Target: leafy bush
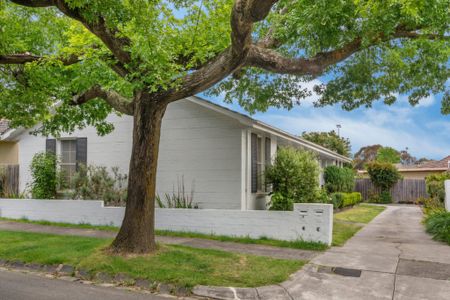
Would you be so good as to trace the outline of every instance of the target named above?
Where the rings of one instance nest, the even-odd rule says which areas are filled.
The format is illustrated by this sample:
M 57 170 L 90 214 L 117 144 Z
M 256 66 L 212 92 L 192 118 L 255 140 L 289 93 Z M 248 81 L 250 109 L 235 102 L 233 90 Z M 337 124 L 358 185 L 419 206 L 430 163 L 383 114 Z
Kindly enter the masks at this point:
M 333 208 L 336 209 L 342 208 L 343 206 L 343 197 L 342 193 L 335 193 L 331 194 L 331 203 L 333 204 Z
M 294 203 L 301 203 L 316 202 L 320 201 L 319 175 L 320 169 L 316 155 L 312 152 L 306 150 L 296 149 L 289 147 L 283 147 L 278 150 L 273 165 L 267 169 L 265 174 L 267 183 L 272 184 L 273 192 L 279 194 L 283 197 Z
M 174 187 L 172 194 L 166 192 L 163 199 L 158 193 L 154 199 L 160 208 L 186 208 L 190 209 L 194 208 L 198 208 L 197 204 L 193 202 L 194 200 L 194 180 L 192 183 L 192 188 L 190 193 L 186 193 L 186 190 L 184 180 L 184 176 L 182 176 L 181 179 L 177 178 L 177 189 L 176 193 Z
M 269 204 L 269 210 L 286 211 L 292 211 L 293 209 L 293 203 L 292 199 L 285 197 L 280 193 L 276 192 L 278 193 L 274 193 L 271 197 L 271 200 Z
M 325 168 L 324 172 L 325 188 L 329 193 L 340 192 L 352 192 L 354 188 L 355 184 L 354 178 L 355 174 L 353 170 L 349 168 L 342 168 L 332 165 L 334 166 L 329 166 Z
M 60 182 L 60 177 L 57 171 L 57 158 L 54 154 L 41 152 L 36 154 L 33 156 L 30 169 L 32 178 L 31 187 L 31 193 L 33 198 L 38 199 L 52 199 L 56 198 L 57 191 L 58 185 Z
M 425 180 L 426 180 L 426 187 L 428 195 L 432 198 L 433 198 L 437 199 L 443 203 L 445 200 L 445 190 L 444 181 L 446 180 L 450 180 L 450 172 L 443 172 L 445 173 L 437 174 L 432 174 L 427 176 Z
M 389 203 L 393 201 L 390 194 L 390 190 L 397 182 L 401 177 L 400 173 L 398 171 L 395 166 L 389 163 L 372 162 L 367 164 L 367 170 L 371 180 L 373 184 L 381 190 L 380 195 L 371 201 L 383 203 Z
M 333 205 L 334 209 L 343 208 L 348 206 L 352 206 L 360 203 L 362 199 L 362 195 L 358 192 L 346 193 L 338 192 L 336 193 L 331 194 L 331 202 Z
M 423 198 L 421 201 L 423 205 L 423 210 L 425 215 L 430 215 L 439 212 L 445 212 L 445 206 L 443 202 L 442 202 L 437 198 Z
M 127 174 L 120 174 L 118 167 L 112 167 L 110 174 L 105 166 L 97 166 L 91 165 L 87 167 L 81 164 L 78 171 L 73 175 L 73 182 L 74 190 L 70 197 L 73 199 L 96 200 L 103 200 L 107 206 L 124 206 L 126 201 L 127 194 L 127 190 L 126 186 L 127 182 Z
M 428 216 L 425 220 L 426 231 L 431 234 L 432 234 L 434 239 L 445 242 L 450 245 L 450 212 L 443 211 L 441 212 L 434 213 Z

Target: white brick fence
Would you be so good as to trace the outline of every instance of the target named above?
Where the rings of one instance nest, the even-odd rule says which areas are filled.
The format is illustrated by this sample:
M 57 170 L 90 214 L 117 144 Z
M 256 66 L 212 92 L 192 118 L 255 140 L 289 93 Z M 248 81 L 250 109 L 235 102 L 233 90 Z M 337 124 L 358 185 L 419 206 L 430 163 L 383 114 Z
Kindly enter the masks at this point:
M 263 236 L 269 238 L 283 240 L 303 240 L 321 242 L 331 246 L 333 219 L 333 207 L 329 204 L 295 204 L 294 212 L 276 211 L 250 210 L 246 211 L 217 209 L 156 209 L 156 228 L 160 230 L 182 231 L 231 236 L 248 236 L 252 238 L 259 238 Z M 29 220 L 41 220 L 79 224 L 84 223 L 95 225 L 108 225 L 121 226 L 125 209 L 121 207 L 104 207 L 103 201 L 67 200 L 32 200 L 0 199 L 0 217 L 16 219 L 25 218 Z

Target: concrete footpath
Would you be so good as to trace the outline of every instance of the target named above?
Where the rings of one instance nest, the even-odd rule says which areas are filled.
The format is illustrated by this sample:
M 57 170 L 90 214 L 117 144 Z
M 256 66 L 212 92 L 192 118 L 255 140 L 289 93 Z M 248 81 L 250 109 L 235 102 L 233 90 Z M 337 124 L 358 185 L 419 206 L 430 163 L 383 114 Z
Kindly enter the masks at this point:
M 289 280 L 278 285 L 249 289 L 227 288 L 217 288 L 201 286 L 194 289 L 196 295 L 207 296 L 217 299 L 266 299 L 277 300 L 308 299 L 312 300 L 323 299 L 368 300 L 372 299 L 445 300 L 450 299 L 450 246 L 434 241 L 425 232 L 421 221 L 423 216 L 420 208 L 412 206 L 388 206 L 386 210 L 360 231 L 342 247 L 335 247 L 316 257 L 301 270 L 291 276 Z
M 163 236 L 157 236 L 156 240 L 161 243 L 182 245 L 196 248 L 220 250 L 245 254 L 250 254 L 275 258 L 297 260 L 303 260 L 308 261 L 322 252 L 303 250 L 297 249 L 283 248 L 254 244 L 248 244 L 229 242 L 224 242 L 213 240 L 194 238 Z M 0 230 L 17 231 L 54 234 L 61 235 L 71 235 L 87 237 L 106 238 L 114 238 L 117 233 L 112 231 L 108 231 L 51 226 L 0 220 Z

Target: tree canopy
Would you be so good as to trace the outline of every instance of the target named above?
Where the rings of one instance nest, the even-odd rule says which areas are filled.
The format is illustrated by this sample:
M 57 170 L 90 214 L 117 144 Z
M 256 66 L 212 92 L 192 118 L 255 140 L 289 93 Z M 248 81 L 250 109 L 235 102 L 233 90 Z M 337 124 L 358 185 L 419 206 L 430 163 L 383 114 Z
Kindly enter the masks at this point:
M 383 147 L 379 149 L 378 150 L 376 156 L 376 161 L 382 163 L 388 163 L 393 164 L 400 163 L 401 159 L 399 151 L 398 151 L 391 147 Z
M 317 77 L 329 78 L 325 85 L 315 87 L 314 91 L 320 95 L 317 106 L 339 103 L 348 110 L 361 106 L 370 106 L 379 99 L 388 105 L 394 103 L 398 94 L 408 94 L 412 106 L 431 94 L 443 93 L 441 113 L 450 114 L 450 94 L 447 90 L 449 47 L 449 0 L 388 0 L 384 1 L 364 0 L 331 1 L 327 0 L 153 0 L 0 0 L 0 119 L 5 117 L 11 120 L 11 125 L 30 127 L 42 123 L 36 130 L 42 134 L 68 132 L 90 125 L 96 127 L 99 134 L 106 134 L 114 129 L 105 119 L 112 112 L 133 115 L 133 135 L 126 211 L 121 228 L 111 248 L 114 253 L 145 253 L 156 250 L 154 235 L 154 209 L 157 166 L 162 119 L 169 103 L 203 92 L 223 96 L 225 101 L 238 103 L 249 112 L 266 111 L 269 107 L 290 108 L 312 93 L 303 84 Z
M 288 1 L 239 1 L 223 0 L 209 1 L 177 0 L 173 1 L 73 0 L 2 0 L 0 7 L 0 116 L 10 118 L 13 126 L 23 125 L 29 127 L 39 122 L 44 122 L 43 131 L 67 131 L 93 124 L 102 135 L 114 129 L 104 119 L 113 110 L 124 113 L 131 113 L 128 101 L 136 91 L 144 87 L 152 93 L 170 94 L 173 99 L 207 90 L 211 94 L 224 95 L 227 102 L 237 102 L 250 112 L 265 111 L 270 106 L 290 108 L 311 93 L 301 83 L 322 75 L 334 77 L 326 85 L 315 88 L 322 95 L 317 106 L 341 102 L 343 109 L 352 109 L 361 105 L 370 106 L 373 101 L 380 99 L 389 105 L 393 103 L 397 93 L 407 93 L 413 105 L 431 93 L 445 93 L 442 103 L 442 113 L 450 113 L 450 100 L 445 85 L 448 75 L 449 46 L 448 42 L 449 0 L 417 1 L 392 0 L 386 1 L 312 1 L 308 0 Z M 86 90 L 91 92 L 77 102 L 85 104 L 74 106 L 73 96 L 83 94 Z M 230 66 L 216 74 L 215 64 L 225 63 Z M 205 81 L 205 76 L 212 75 L 210 79 Z M 240 56 L 238 62 L 232 55 Z
M 303 132 L 301 137 L 309 141 L 313 142 L 347 157 L 351 157 L 351 144 L 349 139 L 340 136 L 333 130 L 329 132 Z

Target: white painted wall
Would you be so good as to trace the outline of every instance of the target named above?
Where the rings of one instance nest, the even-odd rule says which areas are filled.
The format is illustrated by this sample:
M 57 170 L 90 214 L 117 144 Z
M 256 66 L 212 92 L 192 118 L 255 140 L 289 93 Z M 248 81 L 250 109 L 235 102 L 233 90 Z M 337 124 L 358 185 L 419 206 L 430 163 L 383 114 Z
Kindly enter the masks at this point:
M 445 183 L 445 206 L 446 210 L 450 212 L 450 180 L 445 180 L 444 185 Z
M 276 211 L 238 210 L 219 209 L 156 209 L 156 229 L 164 230 L 194 232 L 211 234 L 257 238 L 264 236 L 270 238 L 282 240 L 303 240 L 320 242 L 331 245 L 333 220 L 333 207 L 329 204 L 295 204 L 293 212 Z M 124 215 L 124 207 L 103 207 L 103 201 L 63 200 L 22 200 L 0 199 L 0 217 L 16 219 L 25 218 L 32 220 L 44 220 L 53 222 L 80 223 L 88 223 L 94 225 L 111 225 L 120 226 Z
M 241 178 L 241 132 L 242 128 L 239 122 L 226 116 L 186 100 L 182 100 L 177 102 L 170 104 L 163 119 L 157 182 L 157 190 L 158 194 L 171 193 L 177 189 L 177 181 L 184 177 L 186 191 L 190 192 L 194 185 L 194 202 L 198 203 L 201 208 L 218 208 L 241 209 Z M 73 137 L 88 137 L 87 158 L 88 164 L 102 165 L 110 167 L 118 166 L 122 173 L 126 173 L 128 169 L 132 142 L 132 117 L 111 115 L 107 119 L 114 124 L 115 130 L 110 134 L 103 137 L 97 136 L 96 130 L 91 127 L 76 131 L 70 135 L 63 135 L 62 138 Z M 38 152 L 45 151 L 45 137 L 34 136 L 24 133 L 19 137 L 20 191 L 23 192 L 31 179 L 29 168 L 33 155 Z M 57 153 L 60 146 L 57 142 Z

